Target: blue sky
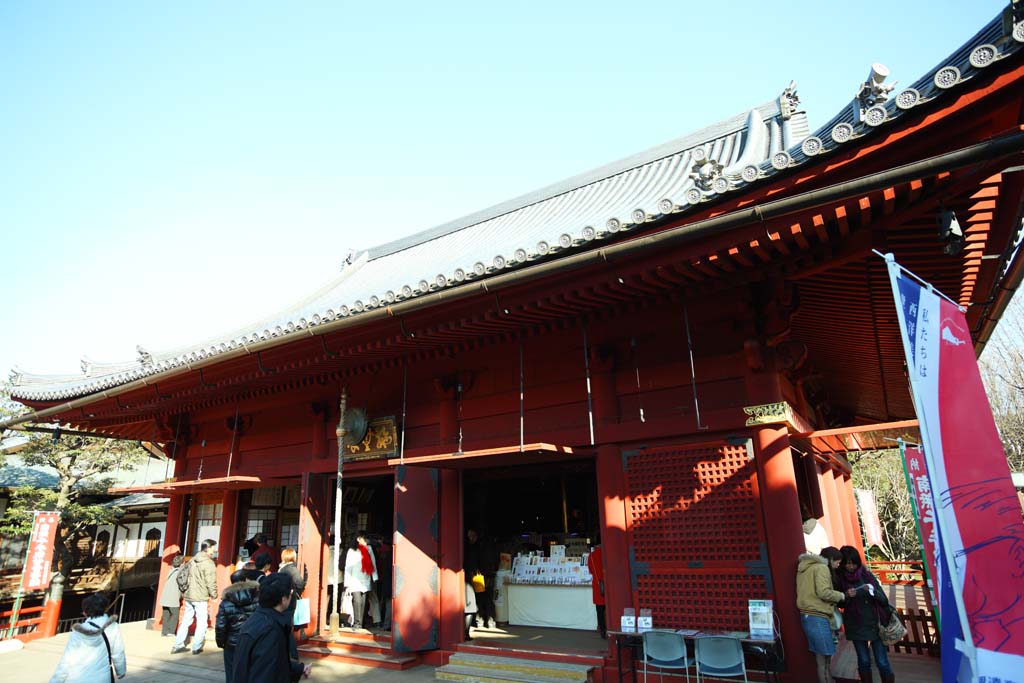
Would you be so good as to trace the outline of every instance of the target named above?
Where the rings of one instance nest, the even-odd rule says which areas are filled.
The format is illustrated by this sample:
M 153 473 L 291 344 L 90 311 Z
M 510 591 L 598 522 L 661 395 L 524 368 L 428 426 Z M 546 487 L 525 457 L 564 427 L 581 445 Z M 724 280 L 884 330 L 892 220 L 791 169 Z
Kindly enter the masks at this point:
M 661 2 L 459 3 L 226 3 L 0 2 L 0 280 L 5 304 L 0 311 L 0 373 L 16 364 L 30 372 L 77 372 L 80 357 L 110 362 L 134 358 L 137 343 L 153 351 L 188 344 L 239 326 L 300 298 L 335 275 L 346 253 L 419 231 L 677 137 L 772 99 L 793 79 L 815 128 L 850 101 L 873 61 L 883 62 L 903 87 L 950 54 L 1001 10 L 1005 2 L 913 0 L 865 9 L 848 3 Z

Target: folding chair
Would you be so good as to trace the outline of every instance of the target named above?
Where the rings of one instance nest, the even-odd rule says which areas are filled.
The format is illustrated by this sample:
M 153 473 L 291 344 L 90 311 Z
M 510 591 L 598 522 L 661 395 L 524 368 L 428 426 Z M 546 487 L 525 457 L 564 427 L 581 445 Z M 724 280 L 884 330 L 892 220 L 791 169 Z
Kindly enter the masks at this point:
M 700 683 L 702 675 L 718 677 L 740 677 L 747 681 L 744 653 L 741 641 L 735 638 L 720 636 L 708 636 L 695 639 L 695 659 L 698 683 Z
M 670 630 L 653 630 L 642 633 L 643 655 L 643 669 L 644 683 L 647 682 L 648 665 L 658 668 L 660 680 L 663 681 L 663 669 L 685 669 L 687 683 L 689 683 L 688 669 L 690 665 L 687 654 L 686 642 L 682 635 Z

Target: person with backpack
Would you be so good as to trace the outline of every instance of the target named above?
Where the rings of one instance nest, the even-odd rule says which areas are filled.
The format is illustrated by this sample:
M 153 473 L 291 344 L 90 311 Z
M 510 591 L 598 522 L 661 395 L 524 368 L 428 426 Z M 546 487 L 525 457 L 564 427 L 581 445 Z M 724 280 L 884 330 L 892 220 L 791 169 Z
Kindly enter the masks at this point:
M 50 683 L 107 683 L 115 678 L 123 678 L 126 674 L 126 662 L 124 644 L 116 617 L 104 614 L 109 603 L 107 596 L 102 593 L 94 593 L 83 600 L 83 616 L 87 617 L 83 623 L 73 626 L 71 635 Z
M 182 592 L 179 588 L 177 578 L 180 573 L 184 558 L 180 555 L 176 555 L 172 560 L 172 568 L 168 574 L 160 594 L 160 605 L 162 609 L 161 623 L 162 621 L 161 636 L 175 636 L 178 626 Z
M 233 683 L 296 683 L 301 677 L 310 678 L 311 666 L 292 658 L 289 651 L 292 623 L 285 613 L 289 608 L 293 592 L 291 578 L 285 574 L 273 573 L 266 576 L 259 585 L 259 607 L 251 617 L 246 620 L 239 633 L 233 669 Z
M 184 618 L 180 620 L 175 643 L 171 650 L 171 654 L 183 653 L 188 649 L 185 644 L 189 628 L 195 619 L 195 631 L 191 652 L 196 655 L 203 651 L 208 621 L 208 601 L 218 597 L 214 558 L 216 554 L 216 541 L 206 539 L 201 545 L 201 551 L 182 567 L 176 579 L 184 601 Z
M 238 637 L 244 623 L 258 609 L 259 585 L 257 578 L 262 576 L 256 569 L 239 569 L 231 575 L 232 584 L 224 590 L 215 623 L 215 636 L 216 644 L 223 649 L 226 681 L 231 683 L 233 676 L 233 666 Z

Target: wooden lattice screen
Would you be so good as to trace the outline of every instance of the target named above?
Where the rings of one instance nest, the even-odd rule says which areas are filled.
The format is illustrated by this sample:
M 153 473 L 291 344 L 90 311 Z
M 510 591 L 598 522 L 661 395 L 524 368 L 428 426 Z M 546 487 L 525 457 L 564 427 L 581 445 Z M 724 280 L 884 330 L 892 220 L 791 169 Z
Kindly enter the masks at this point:
M 627 509 L 631 542 L 631 565 L 636 608 L 652 608 L 655 627 L 733 630 L 745 630 L 748 623 L 747 600 L 769 597 L 768 572 L 760 512 L 755 492 L 755 468 L 746 446 L 720 443 L 650 448 L 625 454 L 628 495 Z

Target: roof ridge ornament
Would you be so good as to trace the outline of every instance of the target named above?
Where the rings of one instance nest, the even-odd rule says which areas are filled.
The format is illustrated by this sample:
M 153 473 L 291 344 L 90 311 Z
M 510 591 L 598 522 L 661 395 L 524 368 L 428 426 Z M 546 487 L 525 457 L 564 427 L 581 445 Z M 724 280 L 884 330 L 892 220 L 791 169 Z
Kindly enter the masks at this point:
M 8 379 L 10 384 L 15 386 L 20 385 L 23 378 L 23 371 L 17 366 L 13 366 L 9 372 Z
M 154 363 L 153 359 L 152 354 L 145 350 L 141 345 L 137 345 L 136 350 L 138 354 L 138 362 L 144 367 L 151 367 Z
M 800 99 L 797 92 L 797 85 L 795 80 L 791 80 L 790 84 L 785 88 L 778 101 L 779 103 L 780 115 L 783 120 L 788 120 L 794 115 L 801 112 L 798 109 L 800 103 Z
M 872 126 L 880 125 L 886 119 L 884 105 L 890 94 L 895 88 L 896 82 L 889 84 L 883 83 L 890 74 L 889 68 L 881 63 L 877 62 L 872 64 L 868 76 L 861 85 L 854 101 L 854 110 L 855 118 L 858 123 L 864 122 Z
M 91 376 L 91 372 L 93 367 L 93 362 L 87 357 L 83 356 L 80 360 L 80 367 L 83 374 L 87 377 Z

